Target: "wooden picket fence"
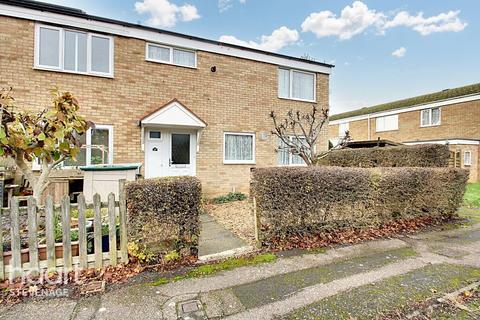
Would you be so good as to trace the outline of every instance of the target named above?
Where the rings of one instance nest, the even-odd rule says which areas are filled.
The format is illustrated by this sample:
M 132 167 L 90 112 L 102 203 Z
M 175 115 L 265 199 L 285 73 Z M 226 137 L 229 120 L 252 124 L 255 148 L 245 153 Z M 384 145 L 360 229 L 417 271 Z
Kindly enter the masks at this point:
M 110 193 L 106 202 L 102 202 L 98 193 L 93 196 L 93 204 L 86 205 L 84 194 L 79 194 L 77 204 L 71 204 L 69 195 L 63 197 L 60 205 L 54 205 L 51 195 L 46 197 L 44 207 L 38 207 L 33 197 L 28 197 L 26 211 L 28 218 L 28 249 L 21 249 L 20 213 L 25 213 L 25 207 L 20 208 L 18 198 L 13 197 L 9 208 L 0 211 L 0 280 L 19 277 L 27 274 L 34 275 L 46 270 L 56 272 L 69 272 L 75 269 L 100 268 L 107 265 L 116 266 L 119 262 L 128 263 L 127 241 L 126 201 L 124 191 L 124 181 L 120 181 L 119 200 L 115 201 L 115 195 Z M 3 252 L 4 234 L 9 230 L 2 230 L 2 215 L 10 214 L 11 231 L 11 247 L 9 263 L 6 262 L 6 252 Z M 87 208 L 93 208 L 93 254 L 88 254 L 87 247 L 87 223 L 86 212 Z M 108 208 L 108 239 L 109 249 L 107 253 L 102 251 L 102 208 Z M 78 212 L 78 241 L 71 242 L 71 208 L 76 208 Z M 62 244 L 55 243 L 55 215 L 61 216 Z M 45 218 L 45 244 L 39 247 L 39 217 L 43 214 Z M 117 225 L 119 225 L 119 247 L 117 243 Z M 40 254 L 40 249 L 42 249 L 47 254 Z M 61 245 L 61 253 L 56 250 Z M 28 261 L 25 260 L 28 253 Z

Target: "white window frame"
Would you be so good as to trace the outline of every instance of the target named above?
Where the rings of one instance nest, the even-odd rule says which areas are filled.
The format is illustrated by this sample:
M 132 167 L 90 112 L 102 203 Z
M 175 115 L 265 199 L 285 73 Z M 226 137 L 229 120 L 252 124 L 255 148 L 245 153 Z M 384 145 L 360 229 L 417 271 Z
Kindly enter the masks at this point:
M 163 131 L 156 129 L 151 129 L 147 130 L 147 140 L 152 141 L 162 141 L 163 139 Z M 150 136 L 150 132 L 160 132 L 160 136 L 162 137 L 159 138 L 151 138 Z
M 345 137 L 346 134 L 344 133 L 347 131 L 349 131 L 349 122 L 343 122 L 338 124 L 338 136 L 341 137 Z M 345 125 L 346 130 L 343 130 L 343 133 L 341 130 L 342 125 Z
M 281 152 L 288 152 L 288 164 L 278 164 L 277 162 L 277 166 L 284 167 L 301 167 L 306 166 L 308 165 L 304 162 L 305 163 L 295 164 L 291 162 L 293 162 L 292 160 L 294 155 L 292 152 L 284 150 L 285 151 L 278 151 Z M 289 140 L 291 140 L 296 137 L 292 135 L 293 136 L 289 136 Z M 300 139 L 304 139 L 307 137 L 303 136 L 299 136 Z M 314 152 L 316 152 L 316 144 L 314 147 Z M 278 163 L 278 158 L 277 161 Z
M 41 24 L 37 23 L 35 26 L 34 63 L 34 69 L 53 71 L 68 73 L 97 76 L 101 77 L 114 78 L 114 38 L 110 36 L 69 28 L 64 28 Z M 85 72 L 69 70 L 64 69 L 64 47 L 65 31 L 80 32 L 87 34 L 87 71 Z M 50 29 L 59 31 L 59 66 L 57 67 L 42 65 L 40 63 L 40 28 Z M 91 44 L 93 36 L 110 40 L 109 41 L 109 68 L 110 72 L 106 73 L 91 70 L 92 55 Z
M 147 41 L 145 48 L 145 60 L 147 61 L 164 64 L 182 67 L 193 69 L 197 69 L 197 51 L 191 49 L 179 47 L 174 47 L 156 43 L 148 42 Z M 179 64 L 175 64 L 173 61 L 173 53 L 174 49 L 190 52 L 194 54 L 194 66 L 188 66 Z M 153 46 L 170 50 L 169 51 L 169 61 L 164 61 L 156 59 L 150 58 L 149 57 L 149 46 Z
M 428 127 L 437 126 L 441 125 L 442 112 L 441 107 L 435 107 L 433 108 L 421 109 L 420 112 L 420 127 Z M 431 111 L 434 109 L 438 109 L 439 111 L 439 120 L 438 124 L 432 124 L 432 116 L 433 112 Z M 422 122 L 422 114 L 424 111 L 428 111 L 429 113 L 429 124 L 424 125 Z
M 226 164 L 255 164 L 256 152 L 256 135 L 255 133 L 235 132 L 224 132 L 223 137 L 223 147 L 222 145 L 223 153 L 223 163 Z M 237 135 L 252 136 L 252 160 L 226 160 L 225 157 L 225 145 L 226 135 Z
M 375 118 L 375 126 L 376 132 L 382 132 L 395 131 L 399 129 L 399 118 L 398 114 L 394 114 L 392 115 L 380 116 Z M 385 128 L 382 130 L 378 128 L 378 119 L 383 118 L 388 118 L 389 117 L 396 117 L 396 124 L 395 128 L 391 129 L 385 129 Z
M 464 166 L 471 166 L 472 164 L 472 152 L 469 150 L 465 150 L 464 153 Z M 467 153 L 469 156 L 469 160 L 467 163 L 466 159 L 467 161 Z
M 311 102 L 315 103 L 317 98 L 317 94 L 316 90 L 317 84 L 316 73 L 306 71 L 302 70 L 279 66 L 277 72 L 277 94 L 278 98 L 305 102 Z M 313 100 L 296 98 L 293 97 L 293 72 L 297 72 L 306 74 L 311 75 L 313 75 L 314 82 L 313 83 L 313 94 L 314 98 Z M 284 97 L 280 96 L 280 91 L 279 89 L 280 85 L 278 73 L 280 72 L 280 69 L 287 70 L 289 71 L 289 97 Z

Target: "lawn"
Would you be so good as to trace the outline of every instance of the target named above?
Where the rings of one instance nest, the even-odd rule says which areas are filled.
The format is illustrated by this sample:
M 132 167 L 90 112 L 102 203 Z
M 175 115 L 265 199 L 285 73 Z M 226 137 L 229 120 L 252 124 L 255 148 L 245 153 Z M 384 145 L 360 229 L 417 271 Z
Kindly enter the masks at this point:
M 468 184 L 464 198 L 464 202 L 468 207 L 479 208 L 480 208 L 480 182 L 476 183 L 472 183 Z

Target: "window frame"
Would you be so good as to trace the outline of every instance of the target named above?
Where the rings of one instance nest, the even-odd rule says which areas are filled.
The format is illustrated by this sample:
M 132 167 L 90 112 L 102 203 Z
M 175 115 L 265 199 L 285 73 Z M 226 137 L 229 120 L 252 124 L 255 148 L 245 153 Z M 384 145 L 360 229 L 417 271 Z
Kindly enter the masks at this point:
M 464 153 L 464 157 L 463 161 L 464 166 L 472 166 L 472 152 L 469 150 L 465 150 Z M 467 163 L 466 159 L 466 155 L 469 154 L 469 160 Z
M 439 126 L 441 125 L 442 111 L 440 105 L 439 107 L 435 107 L 423 109 L 420 110 L 420 127 L 428 127 Z M 439 111 L 439 122 L 436 124 L 432 124 L 432 117 L 433 113 L 432 110 L 434 109 L 438 109 Z M 429 124 L 424 125 L 422 122 L 422 114 L 424 111 L 428 111 L 429 115 Z
M 256 154 L 256 135 L 255 133 L 247 132 L 235 132 L 229 131 L 223 133 L 223 147 L 222 145 L 223 153 L 223 164 L 255 164 Z M 226 160 L 225 157 L 226 145 L 225 147 L 226 136 L 229 135 L 235 135 L 252 136 L 252 160 Z
M 151 62 L 169 65 L 188 68 L 193 69 L 197 69 L 197 51 L 192 49 L 180 47 L 175 47 L 157 43 L 150 42 L 146 42 L 145 49 L 145 60 Z M 173 62 L 173 53 L 174 49 L 182 51 L 190 52 L 194 54 L 194 66 L 189 66 L 185 65 L 177 64 Z M 156 59 L 150 58 L 149 55 L 149 46 L 153 46 L 166 49 L 169 49 L 169 62 Z
M 292 161 L 294 154 L 288 151 L 277 151 L 277 153 L 280 152 L 288 152 L 288 164 L 279 164 L 278 161 L 278 157 L 277 160 L 277 166 L 282 167 L 303 167 L 308 165 L 305 162 L 296 164 Z M 287 137 L 289 137 L 289 140 L 291 140 L 296 137 L 293 135 L 291 135 Z M 306 137 L 304 136 L 299 136 L 300 139 L 306 139 Z M 314 147 L 314 151 L 316 151 L 316 144 Z M 282 142 L 281 139 L 277 139 L 281 142 Z
M 60 27 L 37 23 L 35 27 L 34 56 L 34 69 L 66 73 L 113 78 L 114 76 L 114 37 L 102 34 L 94 33 L 88 31 L 65 27 Z M 66 70 L 64 66 L 65 55 L 64 57 L 65 49 L 65 32 L 67 31 L 81 33 L 85 33 L 87 36 L 87 51 L 86 72 L 80 71 Z M 40 62 L 40 28 L 55 30 L 59 31 L 59 66 L 57 67 L 42 65 Z M 104 38 L 109 40 L 109 68 L 110 72 L 106 73 L 92 70 L 92 37 Z
M 375 132 L 382 132 L 395 131 L 399 130 L 399 115 L 397 114 L 390 114 L 392 115 L 388 115 L 375 117 Z M 379 130 L 378 127 L 378 119 L 380 118 L 384 119 L 389 117 L 396 117 L 396 127 L 393 129 L 387 129 Z M 385 128 L 385 125 L 384 126 Z
M 147 130 L 147 140 L 152 141 L 162 141 L 163 139 L 163 131 L 156 129 L 151 129 Z M 160 132 L 160 138 L 151 138 L 150 136 L 150 132 Z
M 344 133 L 347 131 L 349 131 L 349 122 L 347 121 L 348 122 L 343 122 L 338 124 L 338 137 L 345 137 L 346 134 Z M 344 125 L 346 126 L 346 130 L 344 130 L 341 134 L 341 126 Z
M 316 73 L 302 70 L 279 66 L 277 70 L 277 95 L 279 99 L 283 99 L 299 101 L 305 102 L 316 103 L 317 99 L 317 77 Z M 293 72 L 297 72 L 305 74 L 312 75 L 314 80 L 313 83 L 313 99 L 314 100 L 297 98 L 293 97 Z M 280 94 L 280 89 L 279 72 L 281 69 L 290 71 L 289 72 L 289 97 L 282 97 Z

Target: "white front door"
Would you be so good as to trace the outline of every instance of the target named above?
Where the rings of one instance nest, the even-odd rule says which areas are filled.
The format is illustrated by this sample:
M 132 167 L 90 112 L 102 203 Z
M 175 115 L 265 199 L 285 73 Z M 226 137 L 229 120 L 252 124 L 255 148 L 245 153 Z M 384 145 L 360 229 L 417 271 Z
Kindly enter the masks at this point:
M 146 178 L 152 178 L 157 177 L 195 175 L 196 167 L 196 131 L 186 130 L 165 129 L 147 129 L 145 135 L 145 170 Z

